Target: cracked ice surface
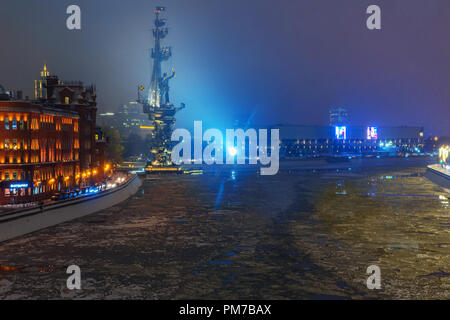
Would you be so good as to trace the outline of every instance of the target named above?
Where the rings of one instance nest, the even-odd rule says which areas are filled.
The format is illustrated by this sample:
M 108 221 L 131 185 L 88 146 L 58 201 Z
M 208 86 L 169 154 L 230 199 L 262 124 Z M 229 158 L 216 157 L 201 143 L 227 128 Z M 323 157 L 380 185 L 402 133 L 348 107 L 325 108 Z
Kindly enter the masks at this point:
M 127 201 L 106 210 L 0 244 L 0 265 L 22 268 L 18 271 L 0 271 L 0 299 L 296 299 L 439 298 L 448 298 L 450 294 L 450 211 L 448 205 L 449 194 L 422 177 L 423 169 L 390 167 L 345 171 L 280 171 L 279 175 L 263 177 L 256 173 L 236 171 L 233 179 L 230 170 L 195 176 L 185 175 L 167 176 L 146 180 L 138 193 Z M 366 288 L 366 268 L 372 264 L 379 265 L 382 273 L 382 289 L 374 292 Z M 71 291 L 66 288 L 66 267 L 73 264 L 80 266 L 82 275 L 82 289 Z

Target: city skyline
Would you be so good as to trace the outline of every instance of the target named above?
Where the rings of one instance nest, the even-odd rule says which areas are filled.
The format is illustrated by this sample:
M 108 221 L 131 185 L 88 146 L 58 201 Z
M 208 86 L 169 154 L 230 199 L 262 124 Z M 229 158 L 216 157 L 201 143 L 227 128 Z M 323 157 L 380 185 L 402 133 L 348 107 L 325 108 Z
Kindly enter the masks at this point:
M 445 41 L 450 4 L 439 1 L 431 4 L 420 1 L 398 1 L 394 4 L 382 4 L 382 30 L 368 30 L 365 25 L 367 1 L 352 1 L 347 5 L 316 3 L 312 1 L 283 2 L 276 6 L 266 0 L 256 4 L 231 2 L 211 4 L 201 0 L 195 3 L 166 1 L 171 32 L 165 42 L 175 48 L 174 57 L 162 66 L 166 69 L 176 68 L 177 78 L 171 83 L 174 105 L 185 101 L 191 112 L 180 112 L 176 126 L 190 126 L 195 119 L 215 127 L 225 127 L 235 120 L 245 120 L 253 114 L 253 123 L 268 125 L 278 123 L 313 125 L 326 123 L 329 108 L 341 106 L 349 110 L 350 125 L 400 125 L 425 126 L 425 136 L 449 135 L 450 99 L 448 63 L 450 45 Z M 82 31 L 69 31 L 65 26 L 67 2 L 53 3 L 44 0 L 40 5 L 8 2 L 0 15 L 0 26 L 9 31 L 4 36 L 4 49 L 0 54 L 0 83 L 10 90 L 24 89 L 26 95 L 32 96 L 32 85 L 45 61 L 51 73 L 97 85 L 100 112 L 116 112 L 120 105 L 137 98 L 137 85 L 148 86 L 150 81 L 151 14 L 157 2 L 146 3 L 139 1 L 77 2 L 82 11 Z

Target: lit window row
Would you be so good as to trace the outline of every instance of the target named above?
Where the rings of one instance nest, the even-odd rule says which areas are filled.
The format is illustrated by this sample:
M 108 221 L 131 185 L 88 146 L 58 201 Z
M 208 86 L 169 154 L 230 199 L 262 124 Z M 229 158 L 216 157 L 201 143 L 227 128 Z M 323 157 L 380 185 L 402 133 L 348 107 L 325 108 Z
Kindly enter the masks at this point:
M 53 116 L 47 115 L 41 115 L 40 118 L 40 122 L 43 123 L 53 123 L 54 121 Z
M 2 171 L 0 175 L 2 181 L 3 180 L 25 180 L 25 172 L 23 171 Z
M 38 155 L 34 155 L 28 156 L 30 155 L 26 154 L 21 157 L 13 156 L 0 156 L 0 163 L 3 164 L 12 164 L 31 163 L 39 163 L 40 161 L 39 157 Z
M 72 118 L 62 118 L 62 123 L 65 124 L 72 124 L 73 122 Z

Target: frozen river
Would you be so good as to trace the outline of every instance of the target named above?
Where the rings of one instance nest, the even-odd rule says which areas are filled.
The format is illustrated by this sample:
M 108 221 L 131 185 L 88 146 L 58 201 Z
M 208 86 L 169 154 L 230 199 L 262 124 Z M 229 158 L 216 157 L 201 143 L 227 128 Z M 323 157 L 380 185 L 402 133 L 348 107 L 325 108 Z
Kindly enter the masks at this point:
M 67 298 L 90 299 L 287 299 L 450 298 L 450 221 L 449 194 L 423 177 L 424 166 L 390 166 L 333 170 L 281 170 L 277 176 L 261 176 L 255 172 L 235 170 L 226 167 L 220 172 L 209 172 L 202 175 L 182 175 L 148 178 L 134 197 L 116 206 L 98 213 L 7 242 L 0 244 L 0 299 Z M 66 267 L 73 264 L 80 266 L 82 275 L 82 290 L 72 292 L 66 288 Z M 382 290 L 368 290 L 366 286 L 366 267 L 374 264 L 381 268 Z M 7 271 L 9 266 L 20 269 Z

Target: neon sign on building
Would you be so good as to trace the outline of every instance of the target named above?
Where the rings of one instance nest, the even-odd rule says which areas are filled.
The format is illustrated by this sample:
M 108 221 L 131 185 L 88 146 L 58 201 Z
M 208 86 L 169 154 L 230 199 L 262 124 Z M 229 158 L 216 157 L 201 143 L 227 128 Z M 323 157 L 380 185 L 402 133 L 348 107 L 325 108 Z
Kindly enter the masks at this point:
M 10 188 L 12 189 L 19 188 L 25 188 L 29 187 L 28 183 L 15 183 L 13 184 L 14 183 L 10 184 Z
M 341 140 L 347 139 L 346 138 L 346 127 L 344 126 L 336 126 L 335 128 L 336 132 L 335 130 L 336 135 L 336 139 Z
M 378 128 L 376 127 L 368 127 L 367 130 L 367 139 L 370 140 L 374 140 L 378 139 Z

